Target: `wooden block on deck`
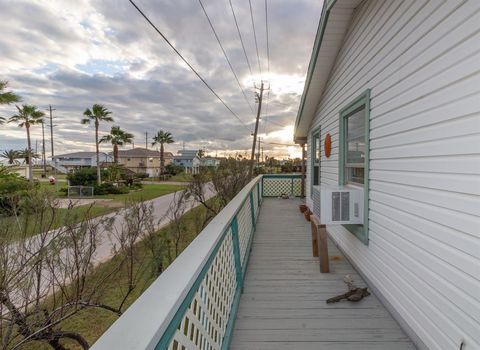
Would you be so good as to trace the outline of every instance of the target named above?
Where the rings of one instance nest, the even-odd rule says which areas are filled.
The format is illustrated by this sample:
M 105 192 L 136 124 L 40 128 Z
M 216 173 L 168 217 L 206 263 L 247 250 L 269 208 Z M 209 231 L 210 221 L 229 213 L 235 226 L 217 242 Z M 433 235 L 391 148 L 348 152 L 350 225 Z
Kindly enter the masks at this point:
M 314 250 L 314 256 L 319 256 L 320 268 L 320 273 L 328 273 L 329 271 L 328 241 L 328 238 L 326 230 L 326 225 L 322 225 L 319 220 L 315 215 L 311 215 L 312 240 L 312 245 L 314 241 L 314 235 L 317 245 L 316 251 L 317 255 L 315 255 L 315 247 Z

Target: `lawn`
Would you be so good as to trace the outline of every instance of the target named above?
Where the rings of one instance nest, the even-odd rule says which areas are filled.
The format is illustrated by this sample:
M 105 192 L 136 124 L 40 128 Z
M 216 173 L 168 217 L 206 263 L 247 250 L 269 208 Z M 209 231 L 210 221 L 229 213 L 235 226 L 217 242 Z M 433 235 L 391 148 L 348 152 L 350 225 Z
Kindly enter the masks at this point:
M 191 174 L 184 172 L 182 172 L 178 174 L 171 177 L 170 177 L 168 181 L 188 182 L 191 182 L 193 178 Z
M 25 228 L 23 232 L 22 238 L 26 238 L 42 232 L 48 228 L 53 229 L 59 228 L 65 221 L 66 214 L 70 217 L 75 217 L 79 220 L 85 218 L 86 211 L 88 211 L 88 217 L 92 218 L 95 217 L 107 214 L 116 210 L 117 208 L 98 205 L 93 205 L 90 209 L 90 205 L 83 205 L 85 206 L 80 206 L 69 209 L 60 208 L 56 209 L 56 214 L 51 225 L 47 224 L 52 217 L 52 213 L 50 212 L 46 213 L 46 217 L 44 218 L 43 225 L 37 222 L 30 217 L 28 221 L 26 221 L 25 217 L 21 215 L 17 218 L 13 217 L 0 217 L 0 225 L 6 225 L 10 226 L 19 225 Z
M 102 309 L 91 309 L 83 309 L 82 311 L 62 324 L 62 329 L 79 332 L 84 336 L 91 346 L 98 339 L 117 318 L 113 313 Z M 137 246 L 136 256 L 147 256 L 146 260 L 141 268 L 142 274 L 137 287 L 127 300 L 126 306 L 131 305 L 156 278 L 151 274 L 153 262 L 150 251 L 144 242 L 139 242 Z M 180 252 L 184 250 L 197 235 L 200 229 L 198 224 L 200 219 L 204 218 L 206 214 L 206 209 L 202 206 L 198 206 L 187 213 L 181 218 L 182 222 L 184 234 L 180 243 Z M 107 286 L 99 302 L 107 305 L 118 306 L 122 297 L 120 289 L 125 287 L 127 280 L 127 271 L 122 271 L 120 275 L 111 276 L 107 282 Z M 100 265 L 94 269 L 93 276 L 99 278 L 115 267 L 119 257 L 115 257 L 110 260 Z M 21 348 L 29 350 L 48 350 L 52 348 L 38 342 L 33 342 Z M 158 236 L 167 235 L 174 229 L 169 225 L 158 231 Z M 81 348 L 76 343 L 65 341 L 63 344 L 69 349 L 80 350 Z M 214 198 L 209 200 L 210 204 L 218 205 L 218 201 Z M 172 257 L 172 261 L 176 257 L 174 251 L 171 251 Z M 170 262 L 165 261 L 165 269 Z
M 107 203 L 100 202 L 94 205 L 89 209 L 90 205 L 86 205 L 75 207 L 71 209 L 58 209 L 58 215 L 54 218 L 51 229 L 55 229 L 61 226 L 67 213 L 71 216 L 74 216 L 81 220 L 88 209 L 90 217 L 95 217 L 107 214 L 117 210 L 123 206 L 127 200 L 136 201 L 143 201 L 152 199 L 183 189 L 185 186 L 175 185 L 156 185 L 144 185 L 142 189 L 137 191 L 133 191 L 127 194 L 111 195 L 94 196 L 93 199 L 112 199 L 112 201 Z M 26 236 L 31 236 L 43 231 L 45 227 L 40 227 L 32 220 L 25 223 L 26 227 L 25 232 Z M 51 185 L 47 183 L 40 183 L 40 187 L 48 189 L 54 192 L 58 198 L 66 198 L 64 193 L 59 190 L 63 187 L 67 187 L 64 185 Z M 18 225 L 17 219 L 10 217 L 0 217 L 0 225 Z M 21 215 L 18 220 L 22 222 L 23 217 Z
M 132 191 L 128 194 L 124 194 L 112 195 L 113 194 L 93 196 L 95 198 L 99 198 L 112 199 L 123 202 L 127 200 L 139 201 L 143 201 L 148 200 L 168 194 L 174 192 L 184 189 L 185 187 L 180 185 L 160 184 L 145 184 L 142 189 Z

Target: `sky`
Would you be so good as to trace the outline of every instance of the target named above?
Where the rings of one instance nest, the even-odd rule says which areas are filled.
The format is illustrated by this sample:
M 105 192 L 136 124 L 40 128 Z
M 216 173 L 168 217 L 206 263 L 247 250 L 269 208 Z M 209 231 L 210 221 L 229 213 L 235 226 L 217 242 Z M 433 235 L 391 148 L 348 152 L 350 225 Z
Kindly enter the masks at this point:
M 265 93 L 258 135 L 263 139 L 264 154 L 279 158 L 298 157 L 301 153 L 298 147 L 285 145 L 293 144 L 293 129 L 322 5 L 322 0 L 267 0 L 268 11 L 269 61 L 267 55 L 265 0 L 251 0 L 258 50 L 257 56 L 248 0 L 231 0 L 236 14 L 251 70 L 251 74 L 239 38 L 228 0 L 201 0 L 247 97 L 242 93 L 201 8 L 199 0 L 135 0 L 137 4 L 242 121 L 237 120 L 190 70 L 127 0 L 0 0 L 0 79 L 9 81 L 9 89 L 21 95 L 24 103 L 35 105 L 46 112 L 49 105 L 53 107 L 55 154 L 94 150 L 94 128 L 79 124 L 84 110 L 96 103 L 104 104 L 112 113 L 115 122 L 100 125 L 101 135 L 106 134 L 114 124 L 135 135 L 134 147 L 145 147 L 145 131 L 150 139 L 160 129 L 170 131 L 176 142 L 166 149 L 173 152 L 184 147 L 188 149 L 205 149 L 211 155 L 250 154 L 257 105 L 253 88 L 263 80 L 270 89 Z M 26 131 L 13 124 L 0 125 L 0 149 L 26 149 Z M 32 131 L 33 146 L 40 152 L 42 136 L 41 126 L 33 126 Z M 0 116 L 9 117 L 15 113 L 15 105 L 0 106 Z M 50 135 L 46 129 L 47 158 L 50 153 Z M 112 146 L 104 144 L 101 150 L 110 151 Z

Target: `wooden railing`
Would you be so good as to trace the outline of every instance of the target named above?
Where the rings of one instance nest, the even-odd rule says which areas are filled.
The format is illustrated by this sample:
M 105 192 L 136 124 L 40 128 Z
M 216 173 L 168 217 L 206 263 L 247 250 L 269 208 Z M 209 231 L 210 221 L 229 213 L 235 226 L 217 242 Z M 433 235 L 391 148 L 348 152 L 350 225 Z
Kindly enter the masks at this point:
M 170 350 L 193 349 L 228 349 L 230 343 L 246 270 L 257 219 L 264 195 L 275 192 L 280 180 L 288 184 L 288 188 L 292 189 L 292 179 L 301 177 L 292 175 L 276 176 L 273 183 L 269 174 L 255 178 L 226 206 L 158 278 L 127 310 L 106 332 L 93 346 L 93 350 L 126 349 L 166 349 Z

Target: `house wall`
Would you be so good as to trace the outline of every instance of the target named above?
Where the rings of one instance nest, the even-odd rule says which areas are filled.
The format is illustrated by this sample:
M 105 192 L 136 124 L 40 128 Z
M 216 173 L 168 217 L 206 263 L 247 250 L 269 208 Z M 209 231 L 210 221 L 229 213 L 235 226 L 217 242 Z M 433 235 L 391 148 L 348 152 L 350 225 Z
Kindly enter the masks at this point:
M 135 172 L 144 172 L 145 168 L 149 168 L 160 169 L 160 158 L 154 157 L 127 157 L 121 156 L 123 157 L 119 157 L 119 164 L 121 164 Z M 172 163 L 172 158 L 165 158 L 164 163 L 165 161 L 165 166 Z
M 411 0 L 407 1 L 366 1 L 357 9 L 318 108 L 311 130 L 321 126 L 322 157 L 321 162 L 321 184 L 338 185 L 339 110 L 367 89 L 371 89 L 370 141 L 369 244 L 365 245 L 342 226 L 328 226 L 329 234 L 392 308 L 402 323 L 406 323 L 417 337 L 417 345 L 431 349 L 480 349 L 480 63 L 480 1 L 440 1 Z M 332 156 L 327 160 L 322 150 L 326 133 L 332 136 Z M 310 204 L 311 134 L 308 144 L 307 195 Z

